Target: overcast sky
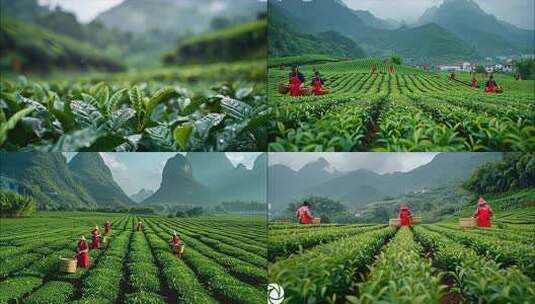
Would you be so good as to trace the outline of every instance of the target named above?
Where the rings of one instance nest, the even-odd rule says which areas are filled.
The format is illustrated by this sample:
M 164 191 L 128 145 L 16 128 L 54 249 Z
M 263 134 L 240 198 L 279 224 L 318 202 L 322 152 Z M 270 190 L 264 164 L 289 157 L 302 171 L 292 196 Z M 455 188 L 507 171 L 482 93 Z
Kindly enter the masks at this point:
M 114 179 L 121 187 L 126 194 L 130 195 L 135 193 L 144 188 L 146 189 L 157 190 L 161 182 L 161 177 L 166 161 L 178 153 L 105 153 L 101 152 L 100 154 L 111 171 Z M 236 167 L 239 163 L 243 163 L 248 169 L 252 168 L 254 162 L 260 153 L 225 153 L 230 160 Z M 75 153 L 64 153 L 69 161 L 77 154 Z
M 399 21 L 406 20 L 410 22 L 414 21 L 423 14 L 426 9 L 432 6 L 441 4 L 444 0 L 342 0 L 350 7 L 356 9 L 367 10 L 381 18 L 391 18 Z M 503 20 L 523 28 L 535 29 L 535 19 L 534 15 L 535 7 L 535 0 L 475 0 L 486 12 L 494 15 Z M 125 0 L 38 0 L 40 4 L 54 7 L 58 5 L 64 9 L 75 13 L 80 21 L 85 22 L 89 22 L 93 19 L 100 13 L 109 9 L 123 2 Z
M 380 174 L 394 172 L 398 171 L 405 172 L 430 162 L 437 153 L 269 153 L 268 159 L 269 165 L 278 164 L 283 164 L 297 171 L 306 164 L 314 161 L 322 157 L 326 159 L 329 163 L 339 171 L 345 172 L 360 169 L 367 169 Z
M 343 0 L 348 6 L 354 9 L 364 10 L 368 10 L 378 17 L 385 19 L 390 18 L 400 21 L 405 20 L 410 22 L 414 21 L 421 16 L 426 9 L 441 4 L 445 0 Z M 494 15 L 500 19 L 508 22 L 523 28 L 535 28 L 534 22 L 535 0 L 475 0 L 484 11 Z
M 123 2 L 125 0 L 38 0 L 39 4 L 44 5 L 48 5 L 54 7 L 58 5 L 64 9 L 64 10 L 72 12 L 76 15 L 78 20 L 85 23 L 92 21 L 98 14 L 107 10 Z

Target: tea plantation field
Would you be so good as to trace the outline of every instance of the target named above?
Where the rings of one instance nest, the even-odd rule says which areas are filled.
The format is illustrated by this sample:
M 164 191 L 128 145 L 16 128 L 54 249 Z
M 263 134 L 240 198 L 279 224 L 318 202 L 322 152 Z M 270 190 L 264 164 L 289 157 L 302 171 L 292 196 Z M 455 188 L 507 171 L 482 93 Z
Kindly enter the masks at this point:
M 457 81 L 448 80 L 447 75 L 433 73 L 397 64 L 395 73 L 390 74 L 382 60 L 369 59 L 301 66 L 306 79 L 305 85 L 309 87 L 314 67 L 320 72 L 327 88 L 331 88 L 331 95 L 292 97 L 278 93 L 278 84 L 288 82 L 289 69 L 271 68 L 268 74 L 268 98 L 274 109 L 274 118 L 269 130 L 269 151 L 509 151 L 532 151 L 535 147 L 535 80 L 515 81 L 512 76 L 497 75 L 497 82 L 505 89 L 503 94 L 488 94 L 483 91 L 484 81 L 483 76 L 479 76 L 480 88 L 471 88 L 468 84 L 468 75 L 460 75 Z M 374 63 L 379 70 L 373 76 L 369 70 Z
M 33 150 L 46 151 L 124 151 L 263 151 L 267 150 L 266 125 L 268 117 L 265 88 L 266 62 L 255 60 L 235 63 L 221 63 L 182 67 L 176 67 L 108 74 L 88 73 L 83 76 L 62 75 L 41 80 L 37 77 L 2 79 L 0 86 L 0 148 L 7 151 Z
M 265 219 L 260 217 L 235 217 L 229 216 L 186 219 L 155 217 L 139 217 L 128 215 L 93 213 L 43 213 L 36 217 L 23 219 L 2 219 L 0 242 L 0 303 L 6 303 L 11 299 L 16 299 L 22 303 L 220 303 L 264 303 L 267 272 L 266 227 Z M 76 239 L 83 233 L 89 240 L 90 229 L 96 224 L 102 225 L 108 219 L 112 221 L 112 232 L 106 245 L 98 250 L 90 250 L 91 265 L 90 269 L 80 269 L 74 274 L 65 274 L 58 271 L 58 260 L 60 256 L 71 257 L 75 254 Z M 173 229 L 179 233 L 185 243 L 185 253 L 180 261 L 172 252 L 169 243 Z M 144 221 L 145 229 L 142 233 L 134 231 L 134 224 L 139 220 Z
M 413 227 L 392 228 L 385 225 L 351 225 L 329 224 L 300 226 L 296 224 L 270 224 L 268 235 L 269 281 L 281 285 L 288 303 L 487 303 L 531 303 L 535 298 L 535 248 L 533 241 L 535 234 L 535 207 L 500 213 L 496 218 L 493 228 L 485 230 L 460 230 L 455 223 L 424 224 Z

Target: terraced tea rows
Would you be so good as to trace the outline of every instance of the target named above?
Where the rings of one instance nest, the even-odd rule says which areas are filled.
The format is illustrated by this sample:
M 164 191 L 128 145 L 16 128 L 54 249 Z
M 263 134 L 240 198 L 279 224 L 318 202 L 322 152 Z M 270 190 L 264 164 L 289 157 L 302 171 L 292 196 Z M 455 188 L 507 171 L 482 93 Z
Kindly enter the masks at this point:
M 168 219 L 154 216 L 149 218 L 112 214 L 82 214 L 78 213 L 62 214 L 43 215 L 28 219 L 2 219 L 2 234 L 0 238 L 0 256 L 2 260 L 0 271 L 0 303 L 6 303 L 11 299 L 16 299 L 24 303 L 247 303 L 257 303 L 265 300 L 267 253 L 264 245 L 266 232 L 265 219 L 258 217 L 229 217 L 186 219 Z M 91 268 L 79 269 L 73 274 L 58 273 L 58 260 L 60 256 L 67 257 L 74 256 L 76 241 L 80 234 L 88 234 L 92 226 L 112 219 L 112 232 L 104 246 L 97 250 L 90 250 Z M 175 256 L 169 246 L 171 235 L 175 230 L 181 235 L 186 245 L 184 255 L 181 260 Z M 134 224 L 140 220 L 144 221 L 145 229 L 141 232 L 134 231 Z
M 534 233 L 515 228 L 462 231 L 452 224 L 441 224 L 423 225 L 412 228 L 404 227 L 397 229 L 380 225 L 314 225 L 306 226 L 269 224 L 269 281 L 283 286 L 288 303 L 379 303 L 457 303 L 461 301 L 491 303 L 529 303 L 535 298 L 535 286 L 533 272 L 535 247 L 532 242 Z
M 270 151 L 532 151 L 535 147 L 535 92 L 530 89 L 504 92 L 498 95 L 485 93 L 480 89 L 474 89 L 461 82 L 448 80 L 446 76 L 430 73 L 404 66 L 398 66 L 394 74 L 386 72 L 386 66 L 381 62 L 368 59 L 304 66 L 301 71 L 310 79 L 313 67 L 319 70 L 327 88 L 333 92 L 329 95 L 292 97 L 279 94 L 277 85 L 287 82 L 288 71 L 273 69 L 269 71 L 268 97 L 274 109 L 274 119 L 269 133 Z M 378 73 L 371 74 L 369 70 L 374 62 L 379 66 Z M 523 87 L 534 86 L 534 81 L 523 81 Z M 310 85 L 308 79 L 305 85 Z

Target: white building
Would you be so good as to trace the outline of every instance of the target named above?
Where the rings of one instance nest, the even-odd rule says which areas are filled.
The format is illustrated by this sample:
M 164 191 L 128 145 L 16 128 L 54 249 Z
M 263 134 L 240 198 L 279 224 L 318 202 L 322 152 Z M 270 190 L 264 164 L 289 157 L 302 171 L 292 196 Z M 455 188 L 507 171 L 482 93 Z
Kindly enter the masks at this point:
M 469 62 L 463 62 L 461 65 L 461 69 L 464 71 L 472 71 L 473 69 L 473 65 Z
M 474 65 L 469 62 L 460 62 L 450 65 L 439 65 L 438 68 L 442 71 L 451 71 L 449 72 L 456 71 L 463 71 L 470 72 L 475 70 L 475 65 Z
M 506 64 L 504 64 L 503 67 L 502 71 L 507 72 L 513 72 L 514 68 L 512 64 L 508 63 Z
M 461 71 L 462 69 L 462 67 L 457 65 L 440 65 L 439 67 L 440 71 L 451 71 L 449 72 L 456 71 Z

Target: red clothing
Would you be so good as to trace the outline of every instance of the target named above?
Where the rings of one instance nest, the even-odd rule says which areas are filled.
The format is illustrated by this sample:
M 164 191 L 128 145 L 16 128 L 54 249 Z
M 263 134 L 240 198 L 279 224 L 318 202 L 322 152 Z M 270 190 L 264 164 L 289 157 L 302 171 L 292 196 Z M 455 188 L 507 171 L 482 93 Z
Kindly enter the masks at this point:
M 98 230 L 97 229 L 93 229 L 92 234 L 92 249 L 99 249 L 100 241 L 100 235 Z
M 182 242 L 179 236 L 173 235 L 172 238 L 171 242 L 173 245 L 177 244 L 175 245 L 180 245 Z
M 140 231 L 144 229 L 144 225 L 142 223 L 140 224 L 138 223 L 136 227 L 136 230 L 139 231 Z
M 491 221 L 490 219 L 493 213 L 492 209 L 488 205 L 478 206 L 474 215 L 477 219 L 477 226 L 480 227 L 491 227 Z
M 313 79 L 313 93 L 316 95 L 322 95 L 326 92 L 323 89 L 322 84 L 322 80 L 318 77 Z
M 85 268 L 89 267 L 90 261 L 88 251 L 89 253 L 89 248 L 86 240 L 80 240 L 77 245 L 77 250 L 76 248 L 77 256 L 76 254 L 77 260 L 77 267 Z
M 173 235 L 172 237 L 171 244 L 173 247 L 176 256 L 179 257 L 181 256 L 181 253 L 182 241 L 179 236 L 177 236 Z
M 400 210 L 400 216 L 399 214 L 400 220 L 401 227 L 402 226 L 410 226 L 410 221 L 411 213 L 408 207 L 402 207 Z
M 104 226 L 106 236 L 107 235 L 107 233 L 108 235 L 111 230 L 111 223 L 105 223 Z
M 313 218 L 310 210 L 308 206 L 302 206 L 297 210 L 296 214 L 297 220 L 298 218 L 299 223 L 304 224 L 311 224 Z
M 477 80 L 476 79 L 472 79 L 471 82 L 471 86 L 475 88 L 478 86 Z
M 302 82 L 298 74 L 294 74 L 294 75 L 290 77 L 290 96 L 300 96 L 301 94 L 301 88 Z
M 496 89 L 497 85 L 495 81 L 493 81 L 489 80 L 487 83 L 485 90 L 486 92 L 490 93 L 494 93 Z

